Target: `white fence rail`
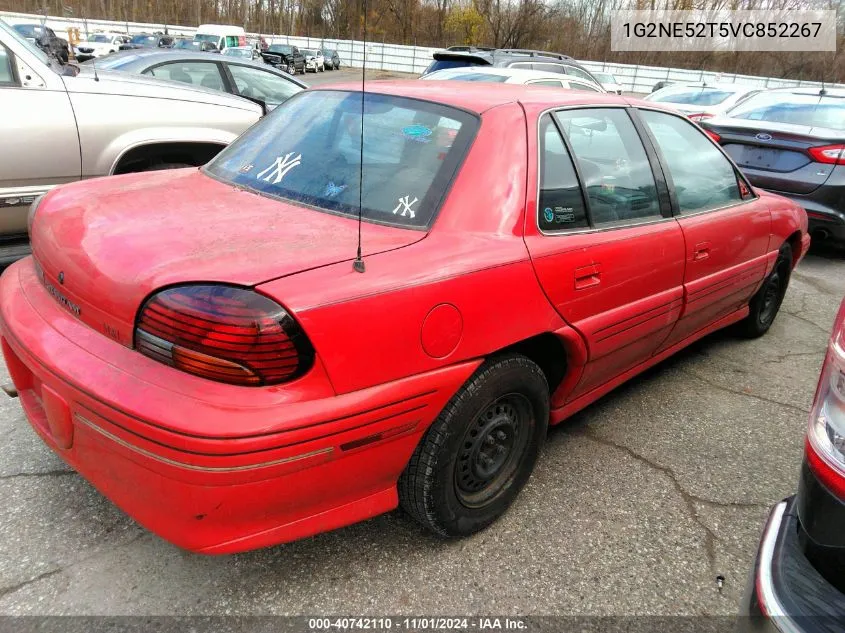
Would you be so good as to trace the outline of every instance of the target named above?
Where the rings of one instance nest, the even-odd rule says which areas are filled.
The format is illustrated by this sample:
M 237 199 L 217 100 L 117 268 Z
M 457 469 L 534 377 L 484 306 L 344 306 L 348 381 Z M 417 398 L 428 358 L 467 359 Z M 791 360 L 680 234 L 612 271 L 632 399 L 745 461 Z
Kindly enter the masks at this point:
M 421 73 L 430 63 L 437 48 L 410 46 L 336 39 L 262 34 L 268 42 L 287 43 L 304 48 L 318 48 L 337 49 L 343 66 L 363 68 L 365 59 L 367 70 L 381 70 L 412 73 Z M 792 87 L 822 87 L 820 82 L 804 81 L 695 70 L 586 61 L 580 61 L 588 70 L 613 73 L 627 92 L 648 93 L 658 81 L 695 82 L 702 81 L 745 84 L 763 88 Z M 186 26 L 55 17 L 47 16 L 46 23 L 57 32 L 64 33 L 70 28 L 77 28 L 82 36 L 95 31 L 115 31 L 123 33 L 135 33 L 167 30 L 169 34 L 192 36 L 198 29 Z M 0 18 L 11 24 L 40 22 L 44 17 L 39 15 L 9 12 L 0 12 Z M 845 88 L 845 84 L 836 84 L 841 88 Z

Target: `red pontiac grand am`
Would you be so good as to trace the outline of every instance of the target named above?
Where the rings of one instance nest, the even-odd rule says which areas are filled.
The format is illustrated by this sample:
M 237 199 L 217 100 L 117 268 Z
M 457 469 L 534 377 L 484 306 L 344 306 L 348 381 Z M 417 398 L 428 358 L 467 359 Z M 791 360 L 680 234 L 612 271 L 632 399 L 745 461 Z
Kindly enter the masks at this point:
M 752 188 L 721 149 L 687 118 L 647 103 L 613 96 L 534 88 L 428 82 L 371 83 L 365 95 L 351 85 L 306 91 L 286 102 L 202 168 L 121 176 L 58 187 L 34 204 L 29 218 L 33 256 L 10 266 L 0 280 L 0 329 L 5 360 L 31 425 L 52 449 L 141 524 L 183 548 L 209 553 L 235 552 L 296 539 L 374 516 L 399 506 L 441 536 L 464 536 L 486 527 L 505 511 L 532 473 L 549 424 L 557 424 L 619 384 L 711 331 L 733 324 L 747 336 L 760 336 L 772 325 L 794 266 L 809 248 L 806 213 L 792 201 Z M 365 272 L 354 264 L 360 231 Z

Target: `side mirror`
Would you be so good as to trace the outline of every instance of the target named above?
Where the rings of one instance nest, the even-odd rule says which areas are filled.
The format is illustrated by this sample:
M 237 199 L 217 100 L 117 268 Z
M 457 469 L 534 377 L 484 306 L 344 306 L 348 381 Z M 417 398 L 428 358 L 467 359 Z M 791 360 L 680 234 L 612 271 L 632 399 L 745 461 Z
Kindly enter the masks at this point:
M 241 95 L 241 97 L 259 105 L 262 109 L 262 116 L 265 116 L 268 112 L 268 107 L 266 102 L 263 99 Z

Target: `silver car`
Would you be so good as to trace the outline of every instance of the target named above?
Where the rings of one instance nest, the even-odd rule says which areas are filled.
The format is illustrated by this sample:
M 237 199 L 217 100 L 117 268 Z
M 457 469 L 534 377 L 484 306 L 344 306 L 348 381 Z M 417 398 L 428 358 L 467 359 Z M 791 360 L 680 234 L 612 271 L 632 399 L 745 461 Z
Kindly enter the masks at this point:
M 85 67 L 63 66 L 33 46 L 0 19 L 0 85 L 2 156 L 0 160 L 0 264 L 8 263 L 29 253 L 26 222 L 27 210 L 33 200 L 56 185 L 91 177 L 149 170 L 202 165 L 262 116 L 264 109 L 259 104 L 227 94 L 146 77 Z

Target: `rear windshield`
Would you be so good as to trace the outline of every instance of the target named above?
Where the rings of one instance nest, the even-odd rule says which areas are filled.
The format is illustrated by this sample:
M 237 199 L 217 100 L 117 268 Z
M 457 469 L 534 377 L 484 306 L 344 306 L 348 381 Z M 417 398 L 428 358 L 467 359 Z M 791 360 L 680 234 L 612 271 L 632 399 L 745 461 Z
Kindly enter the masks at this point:
M 503 83 L 507 81 L 508 77 L 509 76 L 490 73 L 472 72 L 456 74 L 450 74 L 443 77 L 443 79 L 449 80 L 473 82 L 482 82 Z
M 720 104 L 735 93 L 730 91 L 720 90 L 701 87 L 703 88 L 675 89 L 671 90 L 664 94 L 651 96 L 648 100 L 658 102 L 704 106 L 712 106 Z
M 214 34 L 206 34 L 198 33 L 194 35 L 194 41 L 199 42 L 209 42 L 217 44 L 221 36 Z
M 465 59 L 446 59 L 433 61 L 426 69 L 423 74 L 427 74 L 439 70 L 467 67 L 470 66 L 487 66 L 489 65 L 478 60 L 470 58 Z
M 144 35 L 136 35 L 131 38 L 131 43 L 136 44 L 152 46 L 156 45 L 158 40 L 156 36 Z
M 218 155 L 206 168 L 207 173 L 218 179 L 258 193 L 299 203 L 325 211 L 357 217 L 361 198 L 363 219 L 374 222 L 420 228 L 429 226 L 477 130 L 478 116 L 443 105 L 402 97 L 365 93 L 363 123 L 363 166 L 361 170 L 362 93 L 343 91 L 308 91 L 288 100 Z
M 618 82 L 614 76 L 610 74 L 606 73 L 598 72 L 593 72 L 592 75 L 602 83 L 617 84 Z
M 813 127 L 822 127 L 845 131 L 845 98 L 804 94 L 777 92 L 763 92 L 752 97 L 729 111 L 729 116 L 735 118 L 792 124 Z

